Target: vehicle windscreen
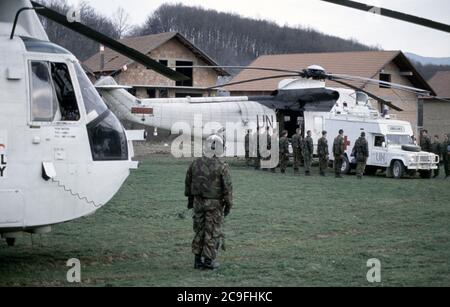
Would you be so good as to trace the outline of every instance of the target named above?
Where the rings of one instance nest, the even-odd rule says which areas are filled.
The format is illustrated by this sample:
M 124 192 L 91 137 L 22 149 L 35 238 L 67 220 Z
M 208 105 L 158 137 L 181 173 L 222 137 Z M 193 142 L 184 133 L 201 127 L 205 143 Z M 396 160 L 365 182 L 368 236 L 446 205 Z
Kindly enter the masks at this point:
M 387 135 L 387 141 L 389 145 L 408 145 L 413 144 L 411 136 L 407 135 Z

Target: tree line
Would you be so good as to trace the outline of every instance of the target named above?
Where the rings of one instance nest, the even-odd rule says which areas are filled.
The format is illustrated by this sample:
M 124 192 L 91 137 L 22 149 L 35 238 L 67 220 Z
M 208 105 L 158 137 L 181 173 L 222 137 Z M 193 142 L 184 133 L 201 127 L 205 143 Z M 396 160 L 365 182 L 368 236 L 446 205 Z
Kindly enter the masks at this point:
M 353 40 L 348 40 L 325 34 L 310 28 L 282 26 L 270 21 L 245 18 L 236 14 L 218 12 L 197 7 L 191 7 L 180 4 L 164 4 L 150 14 L 143 25 L 132 25 L 129 15 L 120 7 L 112 17 L 107 17 L 98 12 L 87 3 L 81 2 L 81 19 L 83 23 L 115 39 L 121 38 L 125 36 L 139 36 L 167 32 L 179 32 L 222 65 L 247 65 L 261 55 L 274 54 L 326 52 L 379 50 L 379 48 L 365 45 Z M 44 26 L 51 40 L 59 44 L 72 52 L 81 60 L 85 60 L 99 51 L 99 44 L 43 18 Z M 423 76 L 429 80 L 438 70 L 450 70 L 450 66 L 425 65 L 414 63 Z M 66 0 L 41 0 L 39 1 L 62 13 L 66 13 L 71 7 Z

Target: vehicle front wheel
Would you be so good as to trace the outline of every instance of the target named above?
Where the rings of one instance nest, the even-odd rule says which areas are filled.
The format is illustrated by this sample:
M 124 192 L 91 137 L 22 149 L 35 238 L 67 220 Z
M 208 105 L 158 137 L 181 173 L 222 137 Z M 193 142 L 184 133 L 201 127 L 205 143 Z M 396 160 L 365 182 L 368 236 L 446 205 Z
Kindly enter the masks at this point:
M 430 170 L 426 170 L 424 171 L 420 171 L 419 173 L 421 178 L 424 179 L 431 179 L 432 177 L 433 172 Z
M 395 161 L 392 167 L 392 174 L 395 179 L 401 179 L 404 175 L 405 172 L 405 168 L 402 162 L 400 161 Z
M 15 246 L 16 240 L 15 238 L 6 238 L 6 242 L 9 247 L 11 247 Z

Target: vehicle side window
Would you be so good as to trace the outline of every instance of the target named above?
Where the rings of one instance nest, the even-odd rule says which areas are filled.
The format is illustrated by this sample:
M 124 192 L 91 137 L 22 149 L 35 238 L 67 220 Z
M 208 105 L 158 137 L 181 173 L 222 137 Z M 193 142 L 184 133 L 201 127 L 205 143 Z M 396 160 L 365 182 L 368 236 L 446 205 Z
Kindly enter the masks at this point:
M 63 63 L 52 63 L 44 61 L 32 61 L 30 65 L 31 85 L 31 120 L 35 122 L 70 121 L 77 121 L 81 118 L 73 86 L 67 65 Z
M 382 147 L 383 143 L 385 142 L 385 137 L 383 136 L 375 136 L 374 145 L 376 147 Z

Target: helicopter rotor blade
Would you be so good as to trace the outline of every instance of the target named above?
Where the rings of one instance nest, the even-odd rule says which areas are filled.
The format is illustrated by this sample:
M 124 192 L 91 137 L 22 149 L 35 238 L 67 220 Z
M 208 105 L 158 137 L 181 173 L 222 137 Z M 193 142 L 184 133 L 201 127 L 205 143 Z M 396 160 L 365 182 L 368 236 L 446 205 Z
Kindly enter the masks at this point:
M 404 110 L 396 106 L 390 102 L 383 99 L 369 92 L 357 87 L 350 84 L 341 80 L 332 80 L 335 82 L 353 89 L 356 91 L 362 92 L 366 94 L 370 97 L 385 105 L 390 107 L 390 108 L 395 110 L 398 111 L 402 111 Z
M 182 81 L 190 79 L 182 74 L 171 69 L 152 59 L 138 51 L 123 44 L 93 29 L 78 22 L 70 22 L 66 16 L 41 4 L 31 0 L 33 7 L 39 8 L 36 13 L 74 31 L 107 47 L 145 66 L 166 77 L 175 81 Z
M 240 81 L 228 83 L 221 85 L 219 85 L 212 87 L 207 88 L 207 90 L 217 89 L 220 88 L 229 86 L 242 84 L 260 81 L 268 80 L 273 79 L 284 78 L 295 77 L 299 77 L 299 75 L 297 74 L 287 74 L 283 75 L 275 75 L 266 77 L 249 79 L 247 80 Z
M 394 89 L 415 93 L 421 95 L 430 96 L 430 92 L 426 90 L 421 89 L 402 85 L 394 83 L 373 79 L 361 77 L 347 75 L 335 74 L 327 74 L 326 76 L 331 80 L 335 81 L 336 80 L 343 80 L 361 82 L 369 83 L 375 85 L 383 85 Z
M 322 1 L 363 11 L 370 13 L 377 14 L 385 17 L 389 17 L 395 19 L 411 23 L 433 29 L 445 32 L 450 33 L 450 25 L 438 22 L 420 17 L 384 8 L 372 6 L 357 2 L 348 0 L 322 0 Z
M 301 76 L 302 72 L 300 71 L 284 69 L 280 69 L 267 67 L 260 67 L 240 66 L 200 66 L 196 65 L 198 66 L 169 66 L 169 68 L 174 69 L 181 68 L 179 69 L 188 68 L 194 68 L 192 69 L 201 68 L 212 68 L 231 69 L 252 70 L 267 71 L 280 72 L 287 73 L 298 74 Z

